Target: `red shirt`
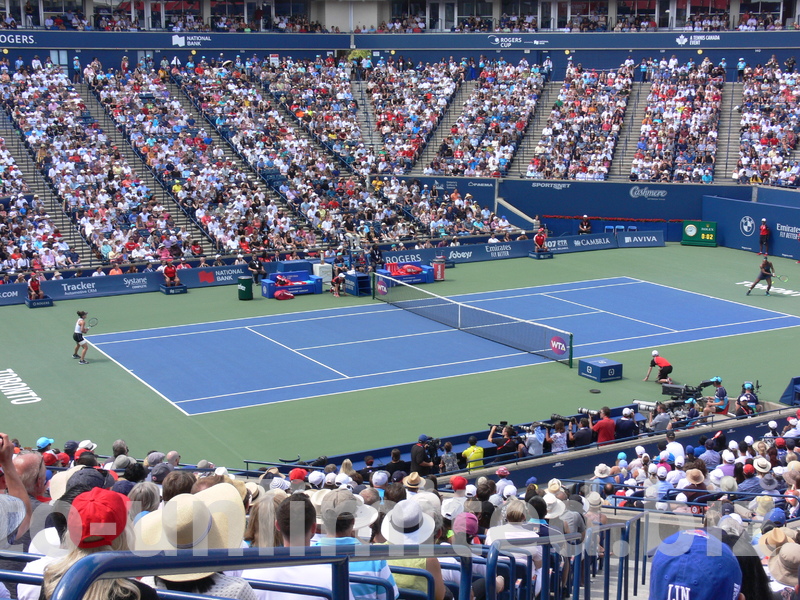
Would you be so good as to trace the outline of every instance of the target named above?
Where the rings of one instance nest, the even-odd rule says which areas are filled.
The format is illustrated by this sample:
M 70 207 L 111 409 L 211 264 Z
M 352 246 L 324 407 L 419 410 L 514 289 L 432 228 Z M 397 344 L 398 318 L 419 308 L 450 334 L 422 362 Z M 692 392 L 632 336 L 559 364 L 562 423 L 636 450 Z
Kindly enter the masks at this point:
M 168 265 L 164 267 L 163 272 L 166 278 L 171 279 L 175 278 L 177 273 L 176 267 L 174 265 L 168 264 Z
M 597 433 L 597 440 L 598 444 L 608 443 L 615 440 L 615 421 L 610 418 L 604 418 L 592 425 L 592 430 Z

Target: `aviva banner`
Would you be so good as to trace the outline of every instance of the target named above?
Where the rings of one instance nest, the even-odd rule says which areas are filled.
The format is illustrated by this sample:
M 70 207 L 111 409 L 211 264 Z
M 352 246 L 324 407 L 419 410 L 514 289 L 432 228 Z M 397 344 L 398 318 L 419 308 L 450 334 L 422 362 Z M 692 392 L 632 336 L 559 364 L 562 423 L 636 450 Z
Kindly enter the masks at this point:
M 640 232 L 636 231 L 629 231 L 621 233 L 617 236 L 617 243 L 620 248 L 627 247 L 653 247 L 664 246 L 665 244 L 663 231 L 644 231 Z

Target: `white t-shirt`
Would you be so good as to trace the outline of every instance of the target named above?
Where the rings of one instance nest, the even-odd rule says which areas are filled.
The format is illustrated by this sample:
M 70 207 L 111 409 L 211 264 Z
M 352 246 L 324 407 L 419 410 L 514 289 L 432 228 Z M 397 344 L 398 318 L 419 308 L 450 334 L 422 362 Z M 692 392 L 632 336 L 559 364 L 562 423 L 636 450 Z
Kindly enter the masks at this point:
M 318 587 L 332 590 L 332 570 L 330 564 L 320 564 L 318 565 L 307 565 L 288 567 L 262 568 L 245 570 L 242 575 L 245 579 L 295 584 Z M 262 590 L 254 590 L 256 600 L 307 600 L 308 597 L 304 595 Z M 352 590 L 349 588 L 349 600 L 354 600 Z

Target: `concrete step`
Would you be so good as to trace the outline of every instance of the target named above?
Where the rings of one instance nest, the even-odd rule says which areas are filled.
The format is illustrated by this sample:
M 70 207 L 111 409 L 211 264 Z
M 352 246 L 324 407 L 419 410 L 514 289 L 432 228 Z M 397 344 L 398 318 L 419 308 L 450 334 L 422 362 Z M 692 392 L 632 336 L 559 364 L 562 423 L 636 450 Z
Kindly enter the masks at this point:
M 452 100 L 437 127 L 431 136 L 426 147 L 414 167 L 411 171 L 410 175 L 423 175 L 424 168 L 432 162 L 438 154 L 438 150 L 443 140 L 450 132 L 451 127 L 461 116 L 464 104 L 476 88 L 478 84 L 474 81 L 469 81 L 462 84 L 460 88 L 454 95 Z
M 147 185 L 153 192 L 155 197 L 165 206 L 175 206 L 174 210 L 169 211 L 173 218 L 175 225 L 185 231 L 191 232 L 191 238 L 211 241 L 203 230 L 198 227 L 183 211 L 161 183 L 153 174 L 138 154 L 133 149 L 128 139 L 118 128 L 92 89 L 82 83 L 75 85 L 85 102 L 88 109 L 100 125 L 108 138 L 119 150 L 133 170 Z

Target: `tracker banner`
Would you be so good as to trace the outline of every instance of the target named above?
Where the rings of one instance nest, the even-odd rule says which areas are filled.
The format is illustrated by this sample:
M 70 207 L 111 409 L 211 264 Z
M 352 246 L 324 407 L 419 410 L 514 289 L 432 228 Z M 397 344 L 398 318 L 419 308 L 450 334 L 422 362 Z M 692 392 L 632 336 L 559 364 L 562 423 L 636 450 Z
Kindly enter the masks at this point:
M 164 277 L 160 272 L 119 275 L 111 275 L 100 277 L 88 277 L 46 281 L 42 285 L 43 292 L 54 300 L 65 300 L 79 298 L 96 297 L 158 291 L 160 286 L 164 281 Z M 178 275 L 182 284 L 189 288 L 209 287 L 236 283 L 239 276 L 247 271 L 246 265 L 229 265 L 231 266 L 185 269 L 179 270 Z M 18 302 L 0 302 L 0 304 L 12 304 L 24 302 L 24 290 Z
M 630 247 L 657 247 L 665 245 L 663 231 L 627 231 L 617 235 L 616 240 L 619 248 Z

